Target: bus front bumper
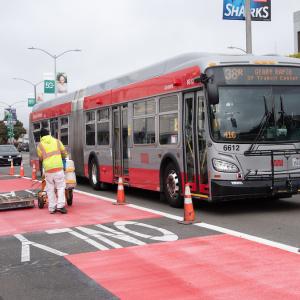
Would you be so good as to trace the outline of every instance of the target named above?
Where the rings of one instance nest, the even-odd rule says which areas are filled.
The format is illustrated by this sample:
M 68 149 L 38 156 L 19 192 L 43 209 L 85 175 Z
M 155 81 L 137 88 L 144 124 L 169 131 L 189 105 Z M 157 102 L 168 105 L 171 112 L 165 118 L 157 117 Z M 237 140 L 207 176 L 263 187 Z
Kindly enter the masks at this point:
M 300 178 L 294 179 L 293 178 L 289 180 L 285 178 L 281 179 L 277 179 L 274 183 L 272 188 L 272 180 L 258 180 L 238 181 L 216 180 L 211 180 L 211 197 L 212 201 L 225 201 L 252 198 L 286 197 L 290 197 L 294 194 L 297 194 L 300 189 Z

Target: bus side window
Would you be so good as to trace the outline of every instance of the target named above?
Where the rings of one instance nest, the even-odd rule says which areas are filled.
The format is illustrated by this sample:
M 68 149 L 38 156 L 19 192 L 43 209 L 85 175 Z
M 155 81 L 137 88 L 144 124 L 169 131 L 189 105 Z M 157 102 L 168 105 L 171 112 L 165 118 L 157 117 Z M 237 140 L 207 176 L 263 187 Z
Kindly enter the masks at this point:
M 40 132 L 41 126 L 40 122 L 36 122 L 38 123 L 34 123 L 32 124 L 33 128 L 33 134 L 35 143 L 39 143 L 40 141 Z
M 50 121 L 50 130 L 51 134 L 54 138 L 58 138 L 58 119 L 56 118 L 52 119 Z
M 88 111 L 90 112 L 86 112 L 85 119 L 85 125 L 86 141 L 86 145 L 95 145 L 95 111 Z
M 163 97 L 159 99 L 159 142 L 161 145 L 170 144 L 178 144 L 178 97 L 176 94 L 171 96 Z
M 156 104 L 154 99 L 149 99 L 151 100 L 141 101 L 133 104 L 133 110 L 133 138 L 134 144 L 155 144 L 155 122 Z
M 69 143 L 68 134 L 69 136 L 69 121 L 68 117 L 61 117 L 60 120 L 60 138 L 61 142 L 65 145 L 68 145 Z
M 49 120 L 43 120 L 41 123 L 41 127 L 46 129 L 50 132 L 49 128 L 50 130 Z
M 109 128 L 110 112 L 108 108 L 106 109 L 98 110 L 97 113 L 97 144 L 100 145 L 109 145 L 110 141 L 110 132 Z

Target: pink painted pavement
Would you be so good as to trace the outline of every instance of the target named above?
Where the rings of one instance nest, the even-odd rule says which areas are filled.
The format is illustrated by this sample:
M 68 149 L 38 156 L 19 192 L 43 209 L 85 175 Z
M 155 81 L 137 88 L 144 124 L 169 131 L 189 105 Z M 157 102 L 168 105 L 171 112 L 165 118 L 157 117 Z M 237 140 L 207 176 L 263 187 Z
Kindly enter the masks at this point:
M 202 299 L 250 300 L 257 299 L 265 300 L 300 299 L 300 256 L 295 254 L 246 240 L 226 235 L 215 235 L 188 239 L 173 242 L 161 243 L 142 246 L 66 256 L 66 258 L 80 270 L 121 299 L 173 299 L 197 300 Z

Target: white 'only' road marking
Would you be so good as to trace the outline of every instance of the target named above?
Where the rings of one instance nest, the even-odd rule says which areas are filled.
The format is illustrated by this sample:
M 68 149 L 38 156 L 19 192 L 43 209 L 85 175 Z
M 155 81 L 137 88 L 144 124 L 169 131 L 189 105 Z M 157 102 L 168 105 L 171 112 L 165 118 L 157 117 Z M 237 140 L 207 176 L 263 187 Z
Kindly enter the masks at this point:
M 300 249 L 296 247 L 273 241 L 256 236 L 244 233 L 226 228 L 210 224 L 205 223 L 196 223 L 192 225 L 196 226 L 201 227 L 219 232 L 244 239 L 252 241 L 269 246 L 297 254 L 299 254 Z M 146 208 L 138 205 L 132 204 L 127 204 L 127 206 L 140 210 L 149 212 L 166 217 L 167 218 L 179 221 L 183 218 L 169 213 L 167 213 L 157 210 Z M 75 189 L 74 192 L 86 195 L 106 201 L 111 202 L 116 202 L 116 200 L 108 197 L 96 195 L 91 193 L 86 192 Z M 32 178 L 24 177 L 22 178 L 31 180 Z
M 251 235 L 237 231 L 222 227 L 200 222 L 202 223 L 196 223 L 192 225 L 200 227 L 223 233 L 233 236 L 256 242 L 262 244 L 273 247 L 290 252 L 294 253 L 299 254 L 299 248 L 291 246 L 281 243 L 262 238 L 257 236 Z M 127 206 L 144 211 L 160 215 L 173 220 L 181 221 L 182 217 L 156 210 L 147 208 L 133 204 L 128 204 Z M 101 199 L 110 202 L 116 202 L 116 200 L 111 198 L 95 195 L 91 193 L 85 192 L 78 190 L 74 191 L 81 194 L 87 195 Z

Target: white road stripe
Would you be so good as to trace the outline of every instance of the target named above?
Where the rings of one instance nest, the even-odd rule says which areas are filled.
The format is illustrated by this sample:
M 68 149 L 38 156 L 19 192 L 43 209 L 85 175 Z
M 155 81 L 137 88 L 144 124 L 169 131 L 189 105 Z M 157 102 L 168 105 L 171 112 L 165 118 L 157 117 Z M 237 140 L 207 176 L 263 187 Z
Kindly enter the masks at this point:
M 206 223 L 196 223 L 195 226 L 197 226 L 208 229 L 216 231 L 237 237 L 256 242 L 262 244 L 281 249 L 287 251 L 299 254 L 298 249 L 298 248 L 284 244 L 277 242 L 276 242 L 262 238 L 255 236 L 247 234 L 217 226 L 208 224 Z
M 68 254 L 63 252 L 62 252 L 53 248 L 37 243 L 30 241 L 20 234 L 15 234 L 14 236 L 22 243 L 21 256 L 21 262 L 26 262 L 30 261 L 30 245 L 34 246 L 35 247 L 46 251 L 59 256 L 64 256 Z
M 25 262 L 30 261 L 30 242 L 21 235 L 20 234 L 16 234 L 15 237 L 20 240 L 22 244 L 21 255 L 21 262 Z
M 73 230 L 69 228 L 60 228 L 62 229 L 57 229 L 47 230 L 46 233 L 50 234 L 65 233 L 69 233 L 78 238 L 85 241 L 86 242 L 90 244 L 96 248 L 100 250 L 108 250 L 108 248 L 101 244 L 80 233 L 76 232 Z
M 103 196 L 95 195 L 88 192 L 85 192 L 80 190 L 74 189 L 74 192 L 78 192 L 77 193 L 89 196 L 92 196 L 99 199 L 109 202 L 116 202 L 116 200 L 114 199 Z

